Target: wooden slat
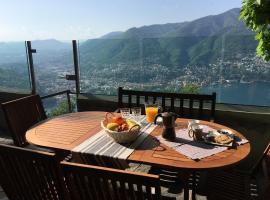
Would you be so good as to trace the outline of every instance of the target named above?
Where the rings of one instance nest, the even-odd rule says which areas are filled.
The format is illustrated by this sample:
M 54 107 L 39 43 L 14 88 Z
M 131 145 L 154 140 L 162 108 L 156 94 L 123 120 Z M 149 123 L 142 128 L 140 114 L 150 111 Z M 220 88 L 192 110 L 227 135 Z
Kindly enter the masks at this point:
M 121 195 L 118 188 L 117 183 L 117 181 L 113 179 L 111 183 L 112 183 L 113 193 L 115 194 L 116 198 L 117 199 L 121 199 Z
M 100 198 L 99 197 L 98 190 L 97 192 L 96 185 L 94 179 L 87 177 L 88 181 L 88 184 L 86 184 L 90 187 L 88 187 L 91 191 L 93 198 L 93 200 L 96 199 Z
M 104 193 L 103 186 L 101 183 L 101 177 L 97 176 L 95 176 L 91 178 L 94 180 L 94 181 L 97 193 L 98 193 L 98 197 L 101 199 L 107 199 Z M 83 179 L 82 181 L 84 181 Z M 89 179 L 89 176 L 88 177 Z
M 165 102 L 166 101 L 165 96 L 162 96 L 162 109 L 164 113 L 166 111 L 166 107 Z
M 68 188 L 71 190 L 67 193 L 72 197 L 69 199 L 79 199 L 80 197 L 77 187 L 78 186 L 72 183 L 76 182 L 74 181 L 75 177 L 74 174 L 70 174 L 69 176 L 65 178 L 65 180 L 67 188 Z
M 160 185 L 157 185 L 155 188 L 155 199 L 158 199 L 159 196 L 161 196 L 161 190 Z
M 174 106 L 174 102 L 175 100 L 172 96 L 171 100 L 170 104 L 171 102 L 171 107 L 170 105 L 171 108 L 172 113 L 175 109 Z
M 153 200 L 153 198 L 151 188 L 150 186 L 146 186 L 146 195 L 147 199 L 152 200 Z
M 180 116 L 184 116 L 184 99 L 181 98 L 180 101 Z
M 121 196 L 121 199 L 128 199 L 128 194 L 126 193 L 127 191 L 127 189 L 125 185 L 125 181 L 120 180 L 119 182 L 120 184 L 119 188 Z
M 76 186 L 78 193 L 79 199 L 86 199 L 84 190 L 83 189 L 83 185 L 85 184 L 81 183 L 80 179 L 81 181 L 81 177 L 80 176 L 79 178 L 77 174 L 74 174 L 73 179 L 75 184 L 74 185 Z
M 129 195 L 131 199 L 136 199 L 134 189 L 133 183 L 129 182 L 128 185 L 128 189 Z
M 136 106 L 139 107 L 140 105 L 140 96 L 138 95 L 136 95 Z
M 130 93 L 128 96 L 128 107 L 130 108 L 132 105 L 132 95 Z
M 199 118 L 201 118 L 203 114 L 203 100 L 200 100 L 199 103 Z
M 145 102 L 148 102 L 148 96 L 145 96 Z
M 112 197 L 110 190 L 111 192 L 111 189 L 110 184 L 108 179 L 103 179 L 103 186 L 105 195 L 108 200 L 113 200 L 114 199 L 113 196 Z
M 141 184 L 137 184 L 137 188 L 138 192 L 137 190 L 137 196 L 139 200 L 144 200 L 145 198 L 144 199 L 143 189 L 143 185 Z
M 156 103 L 157 99 L 157 97 L 155 96 L 153 96 L 153 103 Z
M 189 116 L 193 118 L 194 118 L 193 115 L 193 99 L 190 99 L 189 102 Z
M 5 158 L 5 162 L 9 163 L 5 167 L 7 171 L 1 170 L 1 172 L 5 174 L 6 179 L 4 179 L 8 182 L 9 179 L 10 181 L 10 183 L 1 183 L 1 185 L 4 191 L 7 191 L 12 190 L 12 189 L 18 193 L 20 192 L 21 196 L 31 198 L 32 195 L 31 194 L 30 190 L 24 191 L 24 187 L 25 189 L 28 184 L 25 180 L 25 176 L 19 170 L 18 165 L 15 160 L 15 159 L 10 157 L 10 155 Z M 18 187 L 17 188 L 13 188 L 14 184 L 15 184 L 18 183 Z M 7 177 L 11 177 L 12 176 L 15 177 L 11 180 Z M 6 194 L 9 198 L 10 194 L 7 192 L 6 193 Z M 17 191 L 14 189 L 18 189 Z M 14 173 L 14 176 L 13 175 Z M 21 181 L 18 181 L 19 180 Z M 11 185 L 8 185 L 9 184 Z

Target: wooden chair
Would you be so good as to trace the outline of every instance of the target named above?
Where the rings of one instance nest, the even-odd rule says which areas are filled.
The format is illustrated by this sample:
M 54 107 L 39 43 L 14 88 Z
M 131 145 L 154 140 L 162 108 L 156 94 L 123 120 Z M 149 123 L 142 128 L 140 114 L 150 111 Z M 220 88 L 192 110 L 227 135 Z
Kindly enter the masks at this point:
M 161 194 L 159 176 L 126 171 L 90 165 L 78 164 L 62 161 L 61 166 L 65 179 L 69 194 L 70 199 L 78 199 L 85 200 L 91 199 L 95 200 L 98 199 L 102 200 L 117 199 L 125 200 L 126 199 L 130 200 L 135 199 L 176 199 L 174 198 L 166 197 L 162 197 Z
M 47 118 L 40 98 L 39 95 L 33 95 L 25 97 L 22 98 L 7 102 L 2 104 L 2 106 L 9 130 L 14 141 L 14 144 L 18 146 L 25 146 L 28 144 L 25 138 L 25 134 L 27 130 L 28 129 L 35 124 Z
M 261 187 L 265 186 L 260 182 L 262 181 L 264 182 L 263 178 L 266 178 L 266 182 L 268 180 L 264 166 L 264 159 L 267 155 L 270 148 L 270 144 L 268 144 L 259 158 L 253 162 L 253 166 L 248 170 L 244 171 L 236 167 L 234 169 L 220 170 L 214 171 L 208 174 L 208 178 L 206 184 L 207 185 L 206 189 L 208 194 L 209 200 L 213 199 L 228 200 L 235 199 L 239 200 L 258 199 L 262 199 L 263 192 Z
M 36 151 L 19 147 L 11 146 L 0 144 L 0 182 L 1 186 L 6 194 L 10 200 L 63 200 L 65 197 L 63 186 L 63 180 L 60 175 L 59 164 L 57 163 L 55 154 L 44 152 Z
M 178 114 L 182 117 L 193 118 L 199 119 L 214 120 L 215 112 L 216 97 L 216 93 L 212 93 L 212 95 L 200 94 L 194 94 L 172 93 L 156 92 L 144 91 L 126 90 L 119 86 L 118 93 L 118 108 L 127 107 L 138 106 L 136 107 L 142 106 L 142 103 L 149 101 L 156 102 L 160 102 L 160 107 L 161 105 L 163 111 L 172 111 Z

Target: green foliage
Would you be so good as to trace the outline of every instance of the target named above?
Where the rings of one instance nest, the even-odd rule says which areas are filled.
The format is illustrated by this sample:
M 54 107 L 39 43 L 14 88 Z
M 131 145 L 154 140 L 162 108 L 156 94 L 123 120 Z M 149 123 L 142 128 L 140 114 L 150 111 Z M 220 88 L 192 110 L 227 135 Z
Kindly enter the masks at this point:
M 85 68 L 90 69 L 95 69 L 95 64 L 114 64 L 125 63 L 139 65 L 159 64 L 170 67 L 173 66 L 181 66 L 189 64 L 196 65 L 194 64 L 202 65 L 212 63 L 220 59 L 229 59 L 238 55 L 245 55 L 248 53 L 253 53 L 258 43 L 254 39 L 254 33 L 246 28 L 243 22 L 238 19 L 240 9 L 233 9 L 222 14 L 215 16 L 211 16 L 190 22 L 147 26 L 139 28 L 133 28 L 123 33 L 122 38 L 93 39 L 85 42 L 80 46 L 81 62 L 81 69 Z
M 181 88 L 181 93 L 193 94 L 197 94 L 199 93 L 201 88 L 200 87 L 200 86 L 196 84 L 193 84 L 189 83 L 191 84 L 186 84 L 185 86 Z
M 270 1 L 268 0 L 243 0 L 243 2 L 240 14 L 240 19 L 242 19 L 250 29 L 254 31 L 256 34 L 255 38 L 259 43 L 256 50 L 258 56 L 262 57 L 264 60 L 269 61 L 270 59 Z
M 69 107 L 67 99 L 66 101 L 62 101 L 59 105 L 48 113 L 49 118 L 50 117 L 57 116 L 64 114 L 69 113 Z M 75 107 L 75 102 L 73 101 L 71 101 L 71 111 L 73 111 Z
M 201 37 L 194 36 L 188 37 L 154 38 L 143 39 L 141 42 L 135 39 L 124 40 L 118 40 L 113 43 L 110 39 L 98 41 L 98 44 L 93 40 L 83 44 L 80 50 L 82 55 L 81 64 L 81 68 L 93 69 L 96 67 L 90 63 L 108 64 L 128 63 L 141 65 L 140 64 L 146 65 L 158 63 L 165 66 L 181 66 L 189 64 L 205 64 L 212 63 L 221 58 L 225 60 L 235 56 L 236 55 L 245 55 L 248 53 L 253 53 L 258 43 L 253 39 L 254 35 L 237 35 L 224 37 L 222 34 L 217 36 Z M 223 58 L 222 52 L 224 56 Z

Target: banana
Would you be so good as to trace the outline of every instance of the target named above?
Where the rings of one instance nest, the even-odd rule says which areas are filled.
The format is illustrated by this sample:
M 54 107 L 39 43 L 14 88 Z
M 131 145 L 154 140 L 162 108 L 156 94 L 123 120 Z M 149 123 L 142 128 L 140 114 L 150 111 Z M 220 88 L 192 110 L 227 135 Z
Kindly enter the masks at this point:
M 115 131 L 119 130 L 118 129 L 118 126 L 120 126 L 116 123 L 108 123 L 106 127 L 110 130 Z
M 126 118 L 126 122 L 127 124 L 129 129 L 135 125 L 138 124 L 133 121 L 134 120 L 127 119 Z

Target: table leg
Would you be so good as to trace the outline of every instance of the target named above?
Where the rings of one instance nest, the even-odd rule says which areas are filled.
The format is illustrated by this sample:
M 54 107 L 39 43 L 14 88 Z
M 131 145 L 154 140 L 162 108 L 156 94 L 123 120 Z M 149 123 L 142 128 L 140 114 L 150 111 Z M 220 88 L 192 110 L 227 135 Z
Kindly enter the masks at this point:
M 188 182 L 190 174 L 190 172 L 185 171 L 181 171 L 179 175 L 181 180 L 182 180 L 184 188 L 184 200 L 189 200 L 189 186 Z

